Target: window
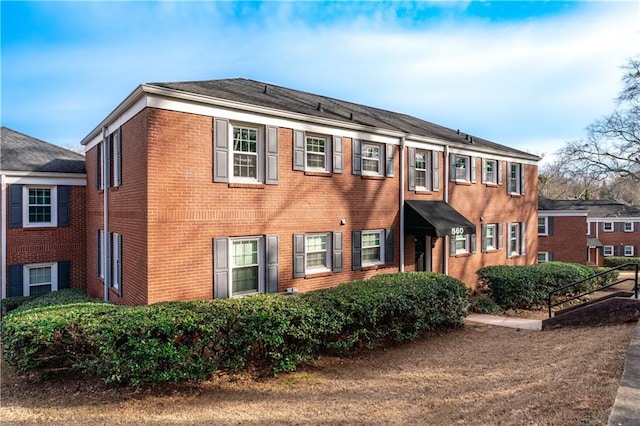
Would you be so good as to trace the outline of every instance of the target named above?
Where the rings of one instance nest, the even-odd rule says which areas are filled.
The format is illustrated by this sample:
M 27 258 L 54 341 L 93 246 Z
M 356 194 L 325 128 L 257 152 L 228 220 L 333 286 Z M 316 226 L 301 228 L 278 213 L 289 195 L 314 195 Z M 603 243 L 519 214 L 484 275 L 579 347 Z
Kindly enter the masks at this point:
M 119 294 L 122 295 L 122 235 L 116 233 L 112 233 L 112 271 L 111 286 L 118 291 Z
M 362 143 L 362 170 L 363 174 L 368 175 L 383 175 L 382 166 L 382 158 L 383 160 L 382 147 L 377 144 L 366 143 Z
M 331 269 L 330 247 L 330 240 L 328 234 L 316 234 L 312 235 L 307 235 L 305 243 L 305 254 L 306 260 L 305 264 L 307 273 L 310 273 L 318 271 L 326 271 Z
M 632 222 L 624 222 L 623 227 L 624 232 L 633 232 L 634 228 L 634 223 Z
M 328 171 L 327 160 L 327 152 L 328 144 L 326 138 L 317 136 L 306 136 L 306 169 L 315 169 L 324 171 Z
M 261 266 L 259 260 L 261 257 L 261 238 L 246 238 L 248 239 L 231 240 L 231 294 L 235 296 L 264 292 L 263 285 L 261 278 Z
M 538 235 L 544 236 L 548 235 L 548 217 L 538 217 Z
M 23 211 L 23 222 L 25 227 L 57 226 L 57 187 L 51 187 L 29 186 L 23 186 L 23 198 L 24 202 Z
M 626 245 L 625 247 L 624 245 L 624 256 L 634 256 L 634 246 L 630 246 Z
M 537 263 L 544 263 L 550 261 L 550 259 L 549 252 L 538 252 L 537 257 Z
M 454 161 L 453 165 L 454 173 L 454 181 L 470 181 L 470 158 L 466 156 L 454 155 Z
M 102 162 L 104 145 L 105 144 L 101 143 L 95 146 L 96 153 L 95 168 L 95 186 L 96 190 L 104 190 L 103 181 L 103 169 Z
M 497 224 L 488 224 L 483 227 L 484 229 L 483 241 L 484 245 L 483 250 L 484 251 L 498 250 L 498 228 Z
M 605 245 L 604 247 L 603 245 L 603 255 L 606 256 L 613 256 L 615 255 L 614 246 L 609 245 Z
M 233 177 L 244 179 L 251 181 L 258 181 L 258 129 L 254 128 L 233 126 Z
M 45 263 L 41 264 L 24 265 L 24 276 L 23 280 L 24 286 L 24 296 L 39 296 L 57 290 L 57 263 Z
M 507 257 L 522 255 L 526 255 L 526 227 L 524 222 L 517 223 L 508 223 L 508 246 Z
M 454 239 L 455 249 L 455 253 L 458 254 L 464 254 L 469 252 L 469 235 L 467 234 L 456 234 Z
M 378 264 L 384 262 L 384 230 L 377 230 L 375 231 L 362 231 L 362 264 L 365 265 Z
M 431 185 L 430 178 L 431 174 L 429 168 L 429 160 L 430 156 L 428 151 L 420 150 L 416 150 L 415 155 L 415 185 L 416 189 L 423 190 L 431 189 Z
M 521 165 L 516 163 L 510 163 L 509 168 L 508 185 L 508 189 L 509 193 L 514 194 L 518 194 L 522 193 L 521 190 Z
M 483 183 L 488 184 L 498 184 L 498 164 L 496 160 L 482 159 L 483 166 L 482 173 L 482 179 Z
M 614 223 L 612 222 L 603 222 L 603 228 L 602 228 L 604 232 L 613 232 L 614 230 Z

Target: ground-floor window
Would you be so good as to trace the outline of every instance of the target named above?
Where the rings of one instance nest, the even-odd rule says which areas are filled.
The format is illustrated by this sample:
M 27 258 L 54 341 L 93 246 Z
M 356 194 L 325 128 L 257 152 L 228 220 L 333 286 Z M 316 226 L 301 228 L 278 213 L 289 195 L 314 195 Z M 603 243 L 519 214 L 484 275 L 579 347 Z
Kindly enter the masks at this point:
M 548 252 L 538 252 L 537 257 L 537 261 L 538 263 L 542 263 L 549 262 L 551 259 L 550 253 Z
M 614 256 L 614 246 L 609 245 L 605 245 L 604 247 L 603 245 L 603 255 L 606 256 Z
M 384 262 L 384 230 L 377 230 L 373 231 L 362 231 L 362 261 L 363 265 L 372 264 L 376 264 Z
M 634 246 L 624 246 L 624 256 L 634 256 L 635 254 Z
M 40 264 L 36 264 L 24 265 L 24 277 L 23 281 L 24 285 L 24 296 L 38 296 L 43 295 L 52 291 L 57 291 L 58 287 L 57 278 L 57 263 L 44 263 Z
M 242 295 L 261 292 L 260 267 L 259 258 L 260 260 L 260 248 L 261 238 L 248 238 L 250 239 L 231 240 L 231 291 L 232 295 Z

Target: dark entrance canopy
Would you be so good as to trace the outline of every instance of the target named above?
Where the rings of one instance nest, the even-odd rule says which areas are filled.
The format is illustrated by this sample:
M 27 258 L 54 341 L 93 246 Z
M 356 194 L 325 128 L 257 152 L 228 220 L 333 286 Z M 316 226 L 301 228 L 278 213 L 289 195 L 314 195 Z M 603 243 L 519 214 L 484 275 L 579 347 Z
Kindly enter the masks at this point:
M 588 236 L 587 241 L 587 243 L 588 247 L 592 248 L 599 247 L 603 247 L 603 244 L 599 239 L 595 238 L 589 238 Z
M 465 234 L 476 234 L 476 226 L 444 201 L 420 201 L 412 200 L 410 201 L 405 201 L 405 232 L 414 235 L 426 235 L 439 237 L 452 234 L 452 229 L 456 230 L 460 227 Z

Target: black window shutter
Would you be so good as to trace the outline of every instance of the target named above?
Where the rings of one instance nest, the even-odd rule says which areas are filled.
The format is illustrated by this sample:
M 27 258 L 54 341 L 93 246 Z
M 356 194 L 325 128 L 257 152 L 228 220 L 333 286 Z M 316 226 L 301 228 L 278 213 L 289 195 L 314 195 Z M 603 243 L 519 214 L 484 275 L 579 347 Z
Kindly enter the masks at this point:
M 547 227 L 548 225 L 547 233 L 549 236 L 553 235 L 554 226 L 554 218 L 553 216 L 549 216 L 548 218 L 547 216 Z
M 339 174 L 343 173 L 344 168 L 343 157 L 343 141 L 342 137 L 334 136 L 333 139 L 333 173 Z
M 525 193 L 525 167 L 524 163 L 519 165 L 520 169 L 520 194 L 524 195 Z
M 228 120 L 214 118 L 214 140 L 213 144 L 214 148 L 213 169 L 213 182 L 229 182 L 230 173 L 229 168 L 229 124 Z
M 390 265 L 394 263 L 394 237 L 392 228 L 385 229 L 385 258 L 384 260 L 386 265 Z
M 116 270 L 118 286 L 117 292 L 119 297 L 122 297 L 123 293 L 123 253 L 122 249 L 123 245 L 123 238 L 121 234 L 119 234 L 116 242 L 118 246 L 118 252 L 119 258 L 117 259 Z
M 305 133 L 302 131 L 294 130 L 294 142 L 293 165 L 293 170 L 298 170 L 303 171 L 305 167 Z
M 553 252 L 548 252 L 548 259 L 549 261 L 553 261 L 554 259 L 554 257 Z
M 333 257 L 332 268 L 333 272 L 342 272 L 343 268 L 343 243 L 342 232 L 333 232 Z
M 503 185 L 503 162 L 498 160 L 497 163 L 497 181 L 498 185 Z
M 485 173 L 486 175 L 485 171 L 487 166 L 487 159 L 483 158 L 481 160 L 481 183 L 487 183 Z
M 278 272 L 279 256 L 278 252 L 279 240 L 277 235 L 266 235 L 266 293 L 278 293 L 279 289 Z
M 96 230 L 96 276 L 100 277 L 101 268 L 102 256 L 102 249 L 100 237 L 100 230 Z
M 113 168 L 118 170 L 116 175 L 115 170 L 114 171 L 114 176 L 113 178 L 114 182 L 114 186 L 120 186 L 122 183 L 122 145 L 121 141 L 122 129 L 120 126 L 116 131 L 114 135 L 114 153 L 115 157 L 114 161 L 115 167 Z
M 213 238 L 213 255 L 214 263 L 213 267 L 214 271 L 213 284 L 213 294 L 215 299 L 222 299 L 229 298 L 229 284 L 228 280 L 229 266 L 229 255 L 228 251 L 229 245 L 229 238 Z
M 394 166 L 395 150 L 395 146 L 391 144 L 386 144 L 386 176 L 389 177 L 393 177 L 394 175 Z
M 278 127 L 268 126 L 266 128 L 266 173 L 265 184 L 272 185 L 276 185 L 279 183 L 278 170 L 278 166 L 279 162 L 278 157 Z
M 357 175 L 362 175 L 362 169 L 361 165 L 362 161 L 361 141 L 357 139 L 352 139 L 352 174 Z
M 9 187 L 9 228 L 21 228 L 23 225 L 22 199 L 23 195 L 23 185 L 17 184 L 11 184 Z
M 520 225 L 521 237 L 521 249 L 520 254 L 525 256 L 526 252 L 526 223 L 521 221 Z
M 412 147 L 408 147 L 408 190 L 415 190 L 415 177 L 416 149 Z
M 471 234 L 470 237 L 470 252 L 472 253 L 476 253 L 477 249 L 477 241 L 476 234 Z
M 71 261 L 64 261 L 62 262 L 58 262 L 58 282 L 57 284 L 58 290 L 67 288 L 71 288 Z
M 453 182 L 456 180 L 456 171 L 455 156 L 454 154 L 450 154 L 449 158 L 450 164 L 450 181 Z
M 361 231 L 352 231 L 352 270 L 360 270 L 362 267 L 361 251 L 362 249 L 362 235 Z
M 481 251 L 483 252 L 487 252 L 486 235 L 487 237 L 487 226 L 486 224 L 482 224 L 481 227 Z
M 305 276 L 305 234 L 293 234 L 293 243 L 294 247 L 293 254 L 294 257 L 293 262 L 293 274 L 294 278 L 300 278 Z
M 477 158 L 472 156 L 470 158 L 469 156 L 470 166 L 470 179 L 472 183 L 476 183 L 477 181 Z
M 61 227 L 70 225 L 70 186 L 57 186 L 57 226 Z
M 498 250 L 502 250 L 503 248 L 503 225 L 504 224 L 500 223 L 498 225 Z
M 101 146 L 102 145 L 98 144 L 95 147 L 94 167 L 95 179 L 95 189 L 100 191 L 101 187 L 101 153 L 100 155 L 101 150 Z
M 9 265 L 9 297 L 18 297 L 23 296 L 23 267 L 22 263 L 17 265 Z
M 439 191 L 440 187 L 440 177 L 439 173 L 440 165 L 439 167 L 440 163 L 439 157 L 440 158 L 439 152 L 433 150 L 432 155 L 432 162 L 433 172 L 432 187 L 433 191 Z

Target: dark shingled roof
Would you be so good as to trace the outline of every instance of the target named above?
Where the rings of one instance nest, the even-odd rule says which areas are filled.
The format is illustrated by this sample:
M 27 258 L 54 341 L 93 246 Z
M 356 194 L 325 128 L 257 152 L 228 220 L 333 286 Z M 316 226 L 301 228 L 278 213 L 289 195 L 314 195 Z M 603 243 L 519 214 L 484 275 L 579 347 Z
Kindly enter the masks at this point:
M 183 82 L 148 83 L 149 86 L 153 86 L 268 108 L 307 115 L 313 117 L 335 120 L 347 123 L 400 132 L 412 135 L 437 138 L 444 141 L 459 144 L 465 144 L 471 147 L 480 147 L 538 161 L 538 156 L 473 136 L 468 137 L 463 133 L 404 114 L 384 110 L 265 83 L 241 78 L 230 79 Z
M 69 150 L 32 137 L 2 126 L 0 137 L 0 170 L 5 171 L 40 172 L 78 173 L 85 174 L 85 156 Z
M 617 219 L 616 218 L 640 218 L 640 208 L 638 208 L 611 200 L 555 200 L 542 197 L 538 197 L 538 211 L 544 211 L 565 210 L 586 211 L 588 217 Z

